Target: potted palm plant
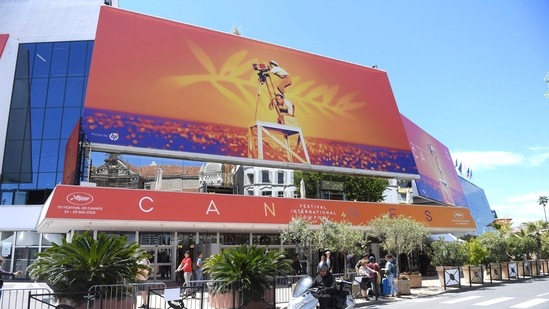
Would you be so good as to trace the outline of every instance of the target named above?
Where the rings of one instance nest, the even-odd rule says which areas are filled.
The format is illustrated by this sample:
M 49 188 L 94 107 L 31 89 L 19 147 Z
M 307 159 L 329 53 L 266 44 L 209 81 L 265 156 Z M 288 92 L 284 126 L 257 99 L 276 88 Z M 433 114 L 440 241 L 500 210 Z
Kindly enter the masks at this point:
M 86 232 L 73 237 L 71 242 L 67 242 L 64 238 L 60 245 L 54 243 L 51 248 L 37 254 L 37 260 L 29 266 L 29 276 L 35 280 L 45 282 L 52 288 L 60 302 L 78 308 L 79 306 L 86 307 L 86 292 L 94 285 L 110 285 L 134 282 L 137 272 L 147 266 L 139 265 L 138 261 L 149 257 L 148 253 L 144 252 L 136 242 L 127 245 L 127 236 L 109 236 L 101 232 L 96 240 Z M 130 308 L 131 300 L 128 305 L 118 306 L 116 308 Z M 121 293 L 130 294 L 132 291 L 120 291 Z
M 259 303 L 270 300 L 266 296 L 266 291 L 272 288 L 273 281 L 275 276 L 288 274 L 292 272 L 291 264 L 291 260 L 287 259 L 284 251 L 274 250 L 268 251 L 264 248 L 252 246 L 242 245 L 242 246 L 225 249 L 220 253 L 216 254 L 209 258 L 204 263 L 204 272 L 209 273 L 214 283 L 210 288 L 210 298 L 211 306 L 218 308 L 226 308 L 235 305 L 239 307 L 242 303 L 248 309 Z M 242 295 L 242 302 L 234 297 L 240 294 Z

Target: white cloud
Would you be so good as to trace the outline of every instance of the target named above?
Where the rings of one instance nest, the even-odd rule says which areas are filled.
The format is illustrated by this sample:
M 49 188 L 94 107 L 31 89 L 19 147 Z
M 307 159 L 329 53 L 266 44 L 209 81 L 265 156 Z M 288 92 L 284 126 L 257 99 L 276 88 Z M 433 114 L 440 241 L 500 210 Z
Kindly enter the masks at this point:
M 547 153 L 543 153 L 535 155 L 529 158 L 528 160 L 530 164 L 531 165 L 535 167 L 540 166 L 544 164 L 544 162 L 549 161 L 549 152 L 545 152 Z
M 491 209 L 496 211 L 499 218 L 503 218 L 512 219 L 513 225 L 518 227 L 521 223 L 530 221 L 545 220 L 544 207 L 538 204 L 538 200 L 540 196 L 549 196 L 549 192 L 530 192 L 525 194 L 503 197 L 503 199 L 494 203 L 490 203 Z M 545 210 L 549 212 L 549 209 Z
M 462 151 L 452 152 L 453 158 L 459 162 L 464 162 L 469 166 L 477 171 L 480 170 L 491 169 L 497 167 L 503 166 L 518 165 L 522 165 L 526 160 L 523 155 L 505 151 Z

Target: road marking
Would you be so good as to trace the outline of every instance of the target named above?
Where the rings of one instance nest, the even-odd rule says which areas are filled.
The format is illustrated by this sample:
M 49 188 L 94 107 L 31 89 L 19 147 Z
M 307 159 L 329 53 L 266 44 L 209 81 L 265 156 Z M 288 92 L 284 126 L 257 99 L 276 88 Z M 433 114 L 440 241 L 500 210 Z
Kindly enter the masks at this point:
M 509 308 L 529 308 L 542 303 L 547 302 L 549 301 L 549 299 L 540 298 L 536 298 L 516 305 L 514 305 Z M 549 293 L 545 293 L 548 294 L 549 294 Z
M 478 303 L 472 305 L 477 306 L 489 306 L 498 303 L 510 300 L 516 298 L 514 297 L 501 297 Z
M 536 297 L 543 297 L 541 296 L 549 295 L 549 293 L 544 293 L 542 294 L 536 295 Z
M 469 296 L 467 297 L 459 298 L 443 302 L 440 303 L 444 304 L 453 304 L 467 301 L 483 297 L 481 296 Z

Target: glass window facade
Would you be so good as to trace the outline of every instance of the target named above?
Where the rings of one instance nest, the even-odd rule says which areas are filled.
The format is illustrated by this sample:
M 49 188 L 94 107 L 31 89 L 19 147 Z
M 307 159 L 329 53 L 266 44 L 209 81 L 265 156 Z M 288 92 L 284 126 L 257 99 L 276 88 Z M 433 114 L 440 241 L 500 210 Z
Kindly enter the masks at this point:
M 477 227 L 476 236 L 486 232 L 494 230 L 494 228 L 490 225 L 495 218 L 493 212 L 492 212 L 486 196 L 484 190 L 481 189 L 465 179 L 460 177 L 460 181 L 463 189 L 466 196 L 468 207 L 474 220 Z
M 7 133 L 0 185 L 1 204 L 43 204 L 57 183 L 61 183 L 65 148 L 66 142 L 82 113 L 94 41 L 76 41 L 74 42 L 55 42 L 20 44 L 18 52 L 12 98 L 10 108 Z

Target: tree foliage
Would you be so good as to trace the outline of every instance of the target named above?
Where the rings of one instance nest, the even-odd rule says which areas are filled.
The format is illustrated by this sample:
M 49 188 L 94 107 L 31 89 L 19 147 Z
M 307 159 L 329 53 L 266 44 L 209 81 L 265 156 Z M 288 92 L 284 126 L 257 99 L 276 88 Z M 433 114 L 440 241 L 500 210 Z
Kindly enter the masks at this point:
M 302 256 L 309 256 L 311 248 L 315 248 L 319 246 L 317 243 L 318 242 L 316 232 L 312 228 L 312 222 L 308 220 L 301 217 L 293 217 L 289 223 L 288 228 L 283 230 L 281 234 L 282 243 L 295 245 Z
M 465 242 L 453 241 L 449 242 L 442 239 L 435 241 L 431 243 L 429 252 L 428 253 L 431 259 L 431 264 L 435 266 L 462 266 L 467 260 L 467 246 Z
M 353 176 L 332 174 L 304 171 L 296 171 L 295 173 L 294 180 L 296 188 L 300 188 L 300 182 L 302 178 L 305 183 L 306 198 L 319 198 L 320 185 L 321 185 L 323 181 L 330 181 L 343 183 L 341 189 L 348 200 L 364 201 L 369 202 L 378 202 L 383 201 L 383 193 L 388 185 L 388 181 L 386 179 L 363 176 Z
M 413 219 L 413 218 L 402 215 L 392 218 L 390 214 L 385 214 L 370 221 L 368 225 L 372 228 L 371 235 L 380 239 L 384 248 L 391 252 L 395 252 L 397 256 L 403 253 L 410 255 L 413 250 L 421 248 L 425 241 L 429 233 L 427 229 L 426 225 Z
M 361 252 L 361 245 L 365 238 L 365 234 L 363 228 L 360 226 L 354 226 L 344 218 L 341 222 L 334 222 L 324 218 L 321 221 L 321 226 L 318 232 L 318 238 L 321 249 L 330 249 L 345 255 L 350 254 L 357 254 Z M 344 269 L 347 269 L 347 265 L 344 265 Z
M 344 254 L 358 254 L 361 250 L 361 245 L 364 240 L 365 236 L 363 228 L 359 226 L 354 226 L 344 218 L 341 222 L 336 222 L 332 221 L 327 218 L 321 218 L 320 226 L 316 229 L 311 222 L 300 217 L 294 217 L 290 222 L 287 229 L 282 231 L 281 236 L 283 242 L 287 244 L 293 244 L 303 253 L 307 252 L 306 256 L 308 260 L 311 256 L 311 250 L 324 250 L 329 249 Z M 310 263 L 313 261 L 309 260 Z
M 504 236 L 498 231 L 491 231 L 482 234 L 477 238 L 481 246 L 488 251 L 488 255 L 486 263 L 498 263 L 503 262 L 508 260 L 508 254 L 507 250 L 508 246 L 507 241 L 508 236 Z

